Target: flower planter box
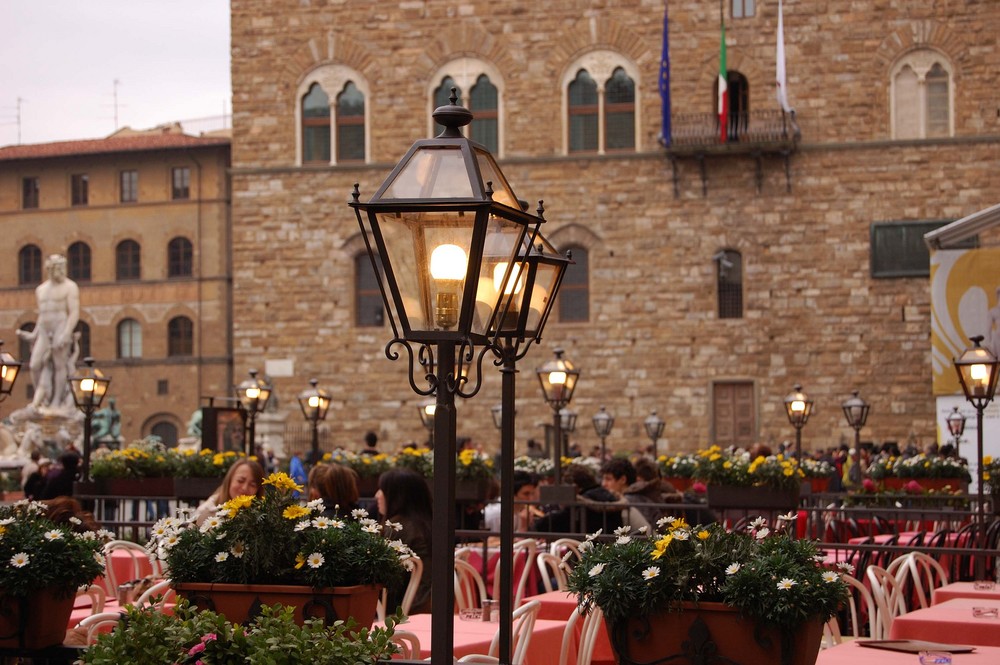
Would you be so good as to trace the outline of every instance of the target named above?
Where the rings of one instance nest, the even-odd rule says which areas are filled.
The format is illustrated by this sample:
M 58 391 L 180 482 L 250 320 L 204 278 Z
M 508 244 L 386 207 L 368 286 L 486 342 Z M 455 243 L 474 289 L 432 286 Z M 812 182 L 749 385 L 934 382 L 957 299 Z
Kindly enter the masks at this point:
M 66 634 L 66 627 L 72 612 L 75 596 L 73 589 L 56 590 L 52 588 L 44 588 L 24 598 L 9 596 L 0 591 L 0 648 L 40 649 L 62 644 Z
M 743 487 L 720 485 L 707 485 L 707 496 L 708 504 L 711 509 L 750 509 L 791 510 L 797 508 L 799 495 L 796 490 L 779 490 L 761 487 Z
M 694 481 L 692 478 L 674 477 L 664 477 L 663 480 L 671 485 L 678 491 L 683 493 L 690 488 Z
M 475 479 L 471 480 L 465 479 L 456 480 L 455 489 L 455 499 L 463 501 L 474 501 L 478 502 L 485 501 L 488 495 L 490 482 L 488 479 Z
M 969 483 L 963 479 L 957 478 L 909 478 L 887 477 L 880 481 L 886 490 L 904 491 L 907 484 L 914 481 L 920 485 L 923 490 L 933 490 L 938 491 L 942 490 L 949 485 L 952 491 L 960 491 L 967 494 Z
M 172 497 L 174 493 L 174 479 L 170 477 L 161 477 L 157 478 L 130 478 L 126 479 L 116 478 L 96 479 L 96 494 L 100 494 L 112 496 L 123 496 L 147 498 L 152 497 Z
M 830 478 L 826 477 L 822 478 L 807 478 L 811 493 L 822 493 L 827 492 L 830 482 Z
M 259 614 L 263 606 L 270 606 L 278 603 L 295 609 L 294 620 L 300 625 L 308 618 L 322 618 L 327 626 L 338 620 L 353 618 L 359 628 L 370 628 L 374 619 L 377 602 L 382 587 L 378 585 L 362 585 L 316 589 L 307 586 L 285 585 L 252 585 L 212 583 L 175 583 L 173 587 L 179 595 L 186 598 L 200 609 L 212 610 L 225 616 L 228 621 L 245 625 L 251 619 Z
M 178 498 L 185 499 L 205 499 L 215 492 L 221 484 L 223 479 L 220 477 L 212 478 L 173 478 L 173 495 Z
M 703 602 L 698 604 L 684 603 L 681 611 L 661 611 L 645 617 L 635 617 L 623 622 L 608 622 L 609 637 L 618 665 L 649 665 L 653 663 L 730 663 L 742 665 L 813 665 L 817 659 L 822 633 L 822 623 L 817 619 L 808 622 L 794 633 L 764 627 L 740 614 L 736 609 L 720 603 Z

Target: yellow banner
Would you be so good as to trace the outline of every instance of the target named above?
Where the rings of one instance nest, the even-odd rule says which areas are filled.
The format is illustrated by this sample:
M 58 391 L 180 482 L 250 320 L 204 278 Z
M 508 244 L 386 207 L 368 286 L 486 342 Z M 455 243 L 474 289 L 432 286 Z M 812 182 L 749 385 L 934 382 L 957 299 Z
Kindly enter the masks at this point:
M 962 393 L 953 362 L 970 345 L 969 338 L 976 335 L 984 336 L 983 346 L 988 346 L 994 354 L 1000 355 L 1000 248 L 932 251 L 930 259 L 933 395 L 945 395 Z

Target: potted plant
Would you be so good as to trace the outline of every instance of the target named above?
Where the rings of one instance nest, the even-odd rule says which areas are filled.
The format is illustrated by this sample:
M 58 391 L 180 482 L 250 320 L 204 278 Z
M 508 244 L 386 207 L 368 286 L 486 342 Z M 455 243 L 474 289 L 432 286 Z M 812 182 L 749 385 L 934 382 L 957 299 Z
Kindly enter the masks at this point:
M 412 470 L 424 477 L 425 479 L 429 479 L 433 477 L 433 451 L 427 447 L 419 448 L 407 447 L 402 450 L 396 455 L 394 463 L 396 467 L 407 468 Z
M 798 665 L 815 662 L 823 625 L 847 598 L 847 588 L 837 572 L 822 568 L 815 542 L 791 538 L 784 527 L 794 521 L 793 514 L 782 516 L 773 531 L 760 517 L 745 531 L 729 532 L 719 524 L 691 527 L 683 520 L 671 517 L 659 520 L 657 533 L 643 534 L 620 529 L 610 541 L 597 543 L 592 535 L 584 544 L 582 560 L 571 571 L 568 588 L 576 594 L 583 609 L 598 605 L 605 615 L 612 644 L 621 664 L 661 662 L 714 650 L 721 662 L 738 662 L 744 665 Z
M 378 480 L 382 473 L 392 468 L 394 460 L 392 456 L 382 453 L 373 455 L 361 454 L 343 450 L 338 450 L 329 455 L 329 460 L 324 454 L 324 461 L 331 461 L 351 468 L 358 474 L 358 483 L 359 495 L 365 497 L 373 497 L 378 487 Z
M 190 499 L 205 499 L 214 492 L 229 469 L 237 461 L 246 457 L 243 452 L 227 451 L 220 452 L 210 449 L 193 450 L 189 449 L 179 450 L 173 449 L 168 451 L 168 455 L 176 458 L 175 466 L 176 470 L 173 482 L 175 496 Z
M 780 454 L 765 456 L 761 455 L 751 458 L 750 452 L 739 450 L 727 454 L 718 446 L 714 446 L 698 453 L 700 463 L 697 477 L 707 482 L 708 490 L 708 505 L 713 508 L 735 508 L 790 509 L 796 507 L 803 473 L 795 461 Z
M 488 455 L 473 449 L 466 449 L 459 452 L 455 473 L 456 482 L 455 489 L 455 498 L 459 500 L 482 501 L 486 499 L 489 489 L 489 482 L 494 477 L 493 460 Z
M 158 439 L 148 438 L 133 442 L 128 447 L 118 450 L 103 448 L 96 450 L 91 458 L 90 478 L 97 483 L 97 491 L 102 494 L 123 496 L 166 497 L 173 495 L 173 477 L 178 467 L 178 458 L 167 449 Z
M 292 608 L 278 606 L 262 608 L 261 614 L 246 625 L 236 625 L 221 615 L 210 611 L 199 611 L 180 598 L 172 613 L 167 613 L 151 608 L 127 607 L 125 616 L 112 632 L 102 635 L 83 654 L 81 660 L 86 665 L 119 665 L 123 663 L 142 663 L 146 665 L 173 665 L 203 663 L 317 663 L 341 663 L 372 664 L 388 660 L 396 649 L 390 638 L 399 617 L 386 617 L 386 628 L 358 629 L 350 622 L 338 622 L 333 625 L 311 620 L 299 625 L 294 621 Z
M 673 456 L 662 455 L 657 459 L 662 477 L 680 492 L 685 492 L 691 487 L 695 475 L 699 467 L 698 457 L 694 454 L 686 453 Z
M 370 625 L 381 586 L 400 581 L 405 571 L 401 560 L 411 554 L 403 542 L 382 536 L 384 528 L 360 509 L 349 519 L 322 516 L 322 500 L 299 504 L 292 495 L 303 490 L 286 473 L 273 473 L 263 481 L 263 496 L 242 496 L 231 499 L 199 527 L 181 517 L 164 518 L 155 525 L 146 549 L 167 562 L 175 589 L 198 606 L 219 611 L 229 619 L 241 623 L 253 615 L 252 608 L 277 603 L 296 606 L 296 621 L 319 615 L 329 623 L 352 615 L 361 625 Z
M 0 506 L 0 647 L 41 648 L 62 643 L 78 586 L 89 584 L 103 573 L 104 568 L 100 554 L 109 536 L 108 532 L 78 531 L 73 527 L 81 526 L 79 519 L 69 524 L 56 524 L 45 516 L 46 506 L 41 503 L 22 500 L 10 505 Z
M 809 483 L 812 492 L 817 493 L 826 492 L 829 486 L 830 481 L 835 473 L 835 467 L 826 460 L 820 459 L 804 458 L 801 463 L 801 468 L 803 476 Z

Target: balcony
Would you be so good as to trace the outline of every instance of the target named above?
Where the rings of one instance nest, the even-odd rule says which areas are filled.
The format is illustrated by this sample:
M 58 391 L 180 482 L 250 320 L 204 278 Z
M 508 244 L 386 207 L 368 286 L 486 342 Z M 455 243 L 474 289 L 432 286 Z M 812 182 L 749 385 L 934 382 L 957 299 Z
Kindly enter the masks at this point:
M 721 142 L 718 115 L 711 113 L 694 113 L 674 114 L 671 119 L 671 144 L 665 147 L 665 152 L 673 167 L 675 197 L 679 195 L 679 181 L 678 160 L 695 158 L 699 164 L 702 182 L 703 195 L 707 196 L 708 180 L 706 157 L 748 156 L 756 160 L 755 179 L 758 193 L 762 190 L 764 157 L 768 155 L 783 157 L 785 166 L 787 191 L 791 191 L 790 156 L 796 149 L 801 133 L 795 119 L 795 112 L 785 113 L 779 110 L 768 110 L 734 114 L 729 117 L 726 140 Z

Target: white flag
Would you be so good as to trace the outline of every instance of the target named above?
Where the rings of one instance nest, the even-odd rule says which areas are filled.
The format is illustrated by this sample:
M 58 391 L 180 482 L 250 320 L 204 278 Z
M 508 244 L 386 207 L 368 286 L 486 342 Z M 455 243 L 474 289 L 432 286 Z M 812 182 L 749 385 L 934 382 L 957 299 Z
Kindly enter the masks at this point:
M 783 35 L 783 19 L 782 2 L 779 0 L 779 11 L 777 32 L 776 63 L 776 97 L 779 104 L 783 111 L 788 112 L 792 112 L 788 102 L 787 91 L 785 53 Z

